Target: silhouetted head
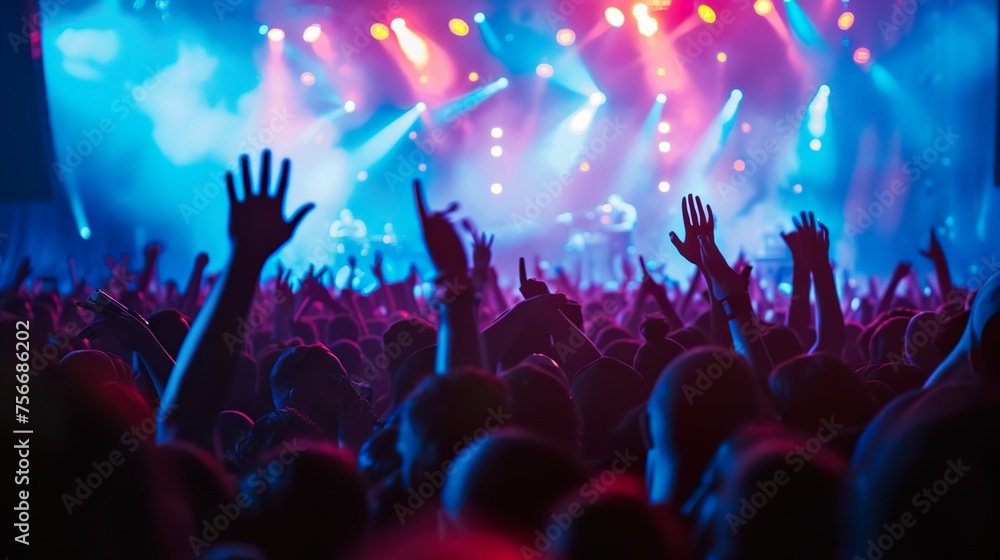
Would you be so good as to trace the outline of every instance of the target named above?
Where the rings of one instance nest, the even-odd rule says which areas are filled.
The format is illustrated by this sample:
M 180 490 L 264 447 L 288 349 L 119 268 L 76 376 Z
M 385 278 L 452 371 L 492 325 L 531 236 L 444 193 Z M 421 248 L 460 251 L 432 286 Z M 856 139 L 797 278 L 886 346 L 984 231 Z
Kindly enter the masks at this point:
M 551 520 L 548 516 L 550 510 L 566 494 L 579 490 L 588 479 L 587 473 L 582 464 L 566 452 L 539 439 L 520 433 L 501 433 L 487 438 L 471 447 L 459 455 L 445 484 L 442 500 L 445 512 L 451 522 L 461 528 L 474 530 L 496 529 L 529 538 L 535 530 L 543 530 Z
M 604 356 L 615 359 L 627 364 L 632 364 L 641 345 L 637 340 L 629 338 L 630 339 L 620 339 L 612 342 L 601 352 Z
M 869 365 L 875 365 L 893 362 L 900 363 L 904 361 L 905 347 L 905 337 L 910 318 L 906 317 L 894 317 L 883 322 L 875 331 L 869 343 Z
M 326 336 L 326 342 L 331 345 L 340 340 L 348 340 L 357 342 L 360 335 L 360 328 L 354 318 L 348 315 L 337 315 L 331 319 L 327 325 Z
M 697 328 L 693 327 L 684 327 L 670 332 L 668 337 L 682 346 L 686 350 L 691 350 L 708 344 L 708 340 L 704 332 Z
M 662 319 L 647 319 L 643 324 L 641 329 L 646 342 L 637 350 L 633 362 L 634 369 L 642 376 L 648 387 L 653 387 L 665 367 L 674 359 L 681 355 L 685 350 L 683 346 L 671 339 L 666 338 L 668 327 L 666 322 Z
M 842 361 L 832 355 L 820 353 L 796 357 L 777 366 L 768 381 L 774 407 L 782 423 L 802 430 L 806 433 L 813 433 L 821 427 L 821 421 L 835 418 L 837 422 L 850 426 L 864 426 L 874 414 L 873 404 L 861 378 Z
M 291 392 L 298 387 L 305 387 L 319 378 L 329 375 L 340 375 L 346 377 L 347 373 L 339 360 L 327 347 L 319 344 L 300 346 L 286 349 L 274 365 L 271 373 L 270 382 L 273 402 L 276 409 L 291 407 Z
M 804 353 L 803 345 L 794 331 L 787 327 L 782 325 L 774 325 L 764 330 L 762 338 L 774 365 L 791 359 Z
M 581 443 L 583 454 L 586 459 L 599 459 L 606 453 L 611 433 L 628 412 L 645 401 L 649 395 L 649 388 L 638 373 L 628 365 L 611 358 L 602 357 L 580 370 L 575 377 L 571 386 L 571 395 L 580 413 L 583 426 Z
M 546 438 L 555 444 L 572 453 L 577 453 L 579 448 L 580 422 L 576 408 L 565 385 L 551 374 L 534 365 L 523 364 L 502 372 L 500 377 L 506 387 L 511 408 L 511 424 L 540 437 Z
M 399 368 L 412 354 L 421 349 L 437 344 L 437 331 L 431 324 L 418 317 L 411 317 L 393 322 L 382 335 L 384 356 L 386 361 L 385 369 L 389 375 L 390 381 L 394 379 Z M 375 362 L 381 367 L 381 363 Z
M 947 320 L 944 316 L 934 312 L 921 312 L 911 318 L 907 326 L 905 337 L 905 356 L 908 362 L 924 371 L 929 375 L 936 369 L 943 359 L 934 343 L 934 338 L 940 334 Z
M 566 529 L 559 531 L 553 547 L 555 557 L 561 560 L 604 560 L 612 558 L 620 558 L 632 560 L 664 560 L 685 558 L 684 545 L 685 536 L 676 521 L 671 517 L 657 515 L 646 504 L 644 500 L 622 493 L 607 493 L 581 500 L 579 495 L 566 500 L 555 509 L 552 515 L 571 516 L 572 522 Z
M 239 519 L 244 529 L 243 538 L 259 545 L 270 558 L 343 558 L 364 542 L 368 520 L 368 508 L 364 485 L 349 454 L 333 445 L 313 443 L 296 448 L 276 450 L 259 457 L 252 472 L 243 477 L 240 484 L 240 495 L 250 502 Z
M 674 502 L 681 503 L 693 492 L 719 444 L 747 423 L 767 417 L 770 412 L 756 375 L 743 358 L 723 348 L 708 347 L 687 352 L 667 366 L 654 388 L 648 404 L 650 448 L 647 463 L 647 479 L 652 503 Z
M 181 312 L 175 309 L 164 309 L 155 312 L 148 317 L 149 328 L 161 345 L 173 359 L 176 359 L 182 344 L 190 328 L 190 324 Z
M 442 471 L 444 462 L 452 460 L 457 453 L 475 441 L 484 438 L 510 422 L 510 416 L 504 385 L 494 376 L 477 371 L 463 370 L 427 377 L 402 405 L 397 448 L 402 461 L 403 485 L 410 486 L 421 483 L 425 473 Z

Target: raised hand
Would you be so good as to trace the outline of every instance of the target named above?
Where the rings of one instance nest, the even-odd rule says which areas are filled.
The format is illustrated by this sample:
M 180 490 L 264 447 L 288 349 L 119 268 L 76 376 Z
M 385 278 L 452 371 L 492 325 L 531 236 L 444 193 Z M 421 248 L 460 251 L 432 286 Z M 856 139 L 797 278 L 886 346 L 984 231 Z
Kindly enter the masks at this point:
M 374 258 L 372 266 L 372 272 L 375 277 L 382 285 L 386 284 L 384 276 L 383 266 L 384 258 L 381 251 L 376 250 L 373 256 Z
M 425 244 L 432 262 L 439 273 L 439 277 L 447 277 L 464 276 L 468 274 L 468 260 L 462 243 L 453 225 L 449 219 L 449 214 L 458 209 L 458 204 L 453 202 L 445 210 L 438 212 L 430 212 L 427 207 L 422 186 L 419 180 L 413 180 L 414 195 L 422 228 Z
M 925 257 L 936 263 L 945 257 L 943 249 L 937 239 L 934 228 L 930 228 L 930 247 L 926 250 L 918 249 L 918 252 Z
M 13 286 L 15 290 L 19 289 L 24 282 L 33 271 L 30 264 L 30 257 L 24 257 L 20 262 L 16 273 Z
M 549 294 L 549 289 L 545 282 L 532 278 L 527 277 L 525 260 L 522 256 L 519 260 L 519 277 L 520 281 L 519 290 L 522 295 L 526 300 L 540 295 Z
M 826 226 L 816 220 L 813 212 L 802 211 L 799 218 L 793 217 L 793 222 L 796 228 L 800 253 L 798 257 L 804 260 L 804 264 L 812 270 L 819 266 L 825 265 L 829 266 L 828 252 L 830 243 L 828 230 Z
M 681 255 L 687 260 L 699 268 L 702 266 L 702 256 L 698 238 L 704 235 L 714 245 L 714 216 L 710 205 L 703 206 L 699 197 L 690 194 L 682 200 L 682 212 L 684 223 L 684 231 L 685 237 L 682 241 L 673 230 L 669 234 L 672 243 Z
M 711 280 L 710 284 L 714 297 L 720 301 L 730 295 L 747 292 L 749 285 L 749 275 L 752 267 L 746 267 L 741 275 L 729 265 L 714 241 L 703 234 L 697 238 L 700 244 L 701 258 L 706 273 Z
M 229 234 L 235 257 L 248 259 L 251 263 L 261 264 L 290 239 L 298 225 L 315 206 L 311 203 L 302 205 L 288 221 L 284 215 L 284 202 L 289 182 L 290 162 L 287 158 L 282 161 L 275 193 L 270 194 L 271 150 L 263 150 L 259 184 L 255 190 L 249 166 L 249 155 L 241 156 L 242 186 L 242 200 L 238 199 L 235 179 L 232 172 L 227 172 L 226 181 L 230 204 Z
M 640 288 L 643 292 L 652 295 L 657 295 L 661 293 L 666 297 L 666 289 L 664 285 L 656 282 L 652 277 L 645 262 L 644 256 L 640 255 L 639 260 L 642 273 Z
M 277 264 L 277 275 L 275 278 L 275 290 L 276 300 L 281 301 L 291 301 L 293 298 L 293 291 L 291 287 L 290 278 L 292 273 L 291 269 L 285 269 L 279 261 Z

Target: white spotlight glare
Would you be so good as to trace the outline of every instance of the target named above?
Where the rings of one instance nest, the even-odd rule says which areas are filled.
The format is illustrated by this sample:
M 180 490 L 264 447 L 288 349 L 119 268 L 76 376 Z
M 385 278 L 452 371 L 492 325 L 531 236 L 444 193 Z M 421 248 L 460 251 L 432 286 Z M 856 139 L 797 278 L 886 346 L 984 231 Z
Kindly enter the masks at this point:
M 607 99 L 605 95 L 601 92 L 595 92 L 590 95 L 590 102 L 595 105 L 601 105 L 605 103 Z
M 354 101 L 350 100 L 344 103 L 344 110 L 349 113 L 353 112 L 356 108 L 356 104 Z

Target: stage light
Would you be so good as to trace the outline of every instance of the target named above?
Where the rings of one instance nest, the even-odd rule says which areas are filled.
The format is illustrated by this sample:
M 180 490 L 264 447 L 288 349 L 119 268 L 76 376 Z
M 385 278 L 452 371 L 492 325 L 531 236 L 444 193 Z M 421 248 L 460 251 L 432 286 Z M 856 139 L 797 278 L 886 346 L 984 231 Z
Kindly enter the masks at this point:
M 494 183 L 490 186 L 490 190 L 492 194 L 498 195 L 502 193 L 503 189 L 502 185 L 499 183 Z
M 550 77 L 555 73 L 553 68 L 550 64 L 544 63 L 540 63 L 536 68 L 536 74 L 541 77 L 546 78 Z
M 590 170 L 590 166 L 588 162 L 582 162 L 579 167 L 580 171 L 584 172 L 588 172 Z
M 349 100 L 344 103 L 344 110 L 349 113 L 353 112 L 356 108 L 356 104 L 353 100 Z
M 491 136 L 494 138 L 501 138 L 503 134 L 503 130 L 499 127 L 493 127 L 491 130 Z
M 468 77 L 469 81 L 474 82 L 475 82 L 479 80 L 479 75 L 478 73 L 473 71 L 469 73 Z
M 632 12 L 634 17 L 636 18 L 638 30 L 641 34 L 648 37 L 654 35 L 658 29 L 658 22 L 649 15 L 649 7 L 645 4 L 639 3 L 634 6 Z
M 368 172 L 364 170 L 361 171 L 357 173 L 357 180 L 360 182 L 365 182 L 368 178 Z
M 593 119 L 594 113 L 594 108 L 588 104 L 581 109 L 574 113 L 569 120 L 569 129 L 573 132 L 579 133 L 585 131 L 590 125 Z
M 277 42 L 282 41 L 285 37 L 285 33 L 282 29 L 278 28 L 271 28 L 267 33 L 268 38 L 273 42 Z
M 809 143 L 809 147 L 814 151 L 818 151 L 821 149 L 822 145 L 821 141 L 817 138 L 813 138 Z
M 671 147 L 670 143 L 666 141 L 662 141 L 658 143 L 658 148 L 660 152 L 665 153 L 670 151 Z
M 491 155 L 494 157 L 499 157 L 502 155 L 503 151 L 502 147 L 497 145 L 494 145 L 490 150 Z
M 666 71 L 665 70 L 664 68 L 659 68 L 656 70 L 656 74 L 659 76 L 665 76 Z
M 427 105 L 423 102 L 418 102 L 415 106 L 418 112 L 423 112 L 427 109 Z
M 563 46 L 567 46 L 572 45 L 575 41 L 576 36 L 574 31 L 568 28 L 564 28 L 557 31 L 556 36 L 556 42 Z
M 484 14 L 481 12 L 479 12 L 475 14 L 473 20 L 477 23 L 483 23 L 486 19 Z
M 714 23 L 716 20 L 716 14 L 714 10 L 710 7 L 704 4 L 698 6 L 697 11 L 698 15 L 704 22 L 709 23 Z
M 399 44 L 406 58 L 412 62 L 417 69 L 421 70 L 425 67 L 429 60 L 429 50 L 426 41 L 409 29 L 404 19 L 400 18 L 396 18 L 391 22 L 390 26 L 395 33 Z
M 502 89 L 508 87 L 509 83 L 509 80 L 505 77 L 501 77 L 501 78 L 497 80 L 496 84 Z
M 427 84 L 429 80 L 427 76 L 425 75 L 421 75 L 419 78 L 419 82 L 422 84 Z
M 663 193 L 669 192 L 670 188 L 670 183 L 667 181 L 660 181 L 658 185 L 658 190 L 661 192 L 665 192 Z
M 318 40 L 322 33 L 321 28 L 319 24 L 312 24 L 305 29 L 302 36 L 303 40 L 308 43 L 312 43 Z
M 739 89 L 734 89 L 731 93 L 731 98 L 736 100 L 737 101 L 741 100 L 743 98 L 743 94 L 741 90 Z
M 861 47 L 854 51 L 853 59 L 856 63 L 861 64 L 867 63 L 870 59 L 870 52 L 868 48 Z
M 718 53 L 716 59 L 720 62 L 724 62 L 727 60 L 727 56 L 725 52 L 721 52 L 719 53 Z
M 387 39 L 389 36 L 389 28 L 385 24 L 381 23 L 375 23 L 370 26 L 370 33 L 373 38 L 380 41 Z
M 623 12 L 618 8 L 614 7 L 610 7 L 605 10 L 605 17 L 607 21 L 611 26 L 616 27 L 620 27 L 624 24 L 625 18 Z
M 454 35 L 459 36 L 466 36 L 469 32 L 469 25 L 463 20 L 459 18 L 454 18 L 449 21 L 449 28 Z
M 793 191 L 798 194 L 803 192 L 803 188 L 801 184 L 795 184 L 793 187 Z
M 741 125 L 741 131 L 745 133 L 749 133 L 751 129 L 751 125 L 747 122 L 743 122 Z
M 260 35 L 266 35 L 268 31 L 269 27 L 263 24 L 259 26 L 258 30 Z
M 88 226 L 84 226 L 80 228 L 79 232 L 82 239 L 89 239 L 91 235 L 91 230 Z
M 313 85 L 315 82 L 315 76 L 310 72 L 303 72 L 300 76 L 300 80 L 304 85 L 309 86 Z
M 771 0 L 756 0 L 753 6 L 756 13 L 761 16 L 765 16 L 772 12 L 773 6 Z
M 840 29 L 845 31 L 851 28 L 855 20 L 855 16 L 852 12 L 846 11 L 848 12 L 844 12 L 838 17 L 837 24 Z
M 423 172 L 427 171 L 427 167 L 426 163 L 420 163 L 418 166 L 418 171 Z
M 414 140 L 417 138 L 417 134 L 416 131 L 411 131 L 410 133 L 409 131 L 408 137 L 409 139 Z
M 731 121 L 735 116 L 743 96 L 742 90 L 737 89 L 733 89 L 730 96 L 724 105 L 719 116 L 720 122 L 727 123 Z
M 601 92 L 595 92 L 590 95 L 589 99 L 591 104 L 596 105 L 601 105 L 605 103 L 607 99 L 605 94 Z
M 663 121 L 658 124 L 657 129 L 660 133 L 669 133 L 671 129 L 670 125 L 667 121 Z
M 734 170 L 738 172 L 741 172 L 745 170 L 746 166 L 746 165 L 743 159 L 738 159 L 734 161 L 733 166 Z
M 656 96 L 656 101 L 660 103 L 664 103 L 667 101 L 667 97 L 665 94 L 661 93 Z

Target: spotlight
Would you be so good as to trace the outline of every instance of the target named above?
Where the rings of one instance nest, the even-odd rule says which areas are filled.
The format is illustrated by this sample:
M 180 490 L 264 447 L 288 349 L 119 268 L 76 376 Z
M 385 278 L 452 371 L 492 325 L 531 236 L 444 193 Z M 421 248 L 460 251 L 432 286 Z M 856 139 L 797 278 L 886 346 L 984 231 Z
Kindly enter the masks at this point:
M 741 90 L 739 89 L 734 89 L 731 93 L 731 99 L 738 101 L 742 99 L 743 98 L 743 94 Z
M 660 181 L 658 185 L 658 190 L 661 192 L 665 192 L 663 193 L 669 192 L 670 188 L 670 183 L 667 181 Z
M 356 104 L 353 100 L 349 100 L 344 103 L 344 110 L 349 113 L 353 112 L 356 108 Z
M 497 85 L 502 89 L 508 87 L 509 83 L 509 81 L 506 77 L 502 77 L 496 81 Z
M 493 146 L 490 150 L 491 155 L 494 157 L 499 157 L 501 156 L 503 152 L 502 147 L 497 145 L 498 146 Z
M 469 32 L 469 27 L 467 23 L 463 20 L 458 18 L 454 18 L 449 21 L 449 28 L 454 35 L 459 36 L 466 36 Z
M 574 31 L 568 28 L 564 28 L 557 31 L 556 35 L 556 39 L 557 43 L 563 46 L 567 46 L 572 45 L 575 41 L 576 36 Z
M 377 40 L 381 41 L 387 39 L 389 36 L 389 28 L 385 24 L 381 23 L 375 23 L 370 26 L 370 32 L 371 36 Z
M 660 103 L 664 103 L 667 101 L 667 97 L 665 94 L 661 93 L 656 96 L 656 101 Z
M 483 23 L 486 19 L 484 14 L 481 12 L 479 12 L 474 15 L 474 22 L 479 23 Z
M 302 38 L 305 42 L 310 43 L 317 41 L 320 37 L 322 32 L 319 24 L 312 24 L 306 28 L 303 32 Z
M 423 112 L 427 109 L 427 105 L 423 102 L 418 102 L 415 107 L 418 111 L 419 112 Z
M 491 129 L 491 136 L 494 138 L 501 138 L 503 134 L 503 130 L 499 127 L 495 127 Z
M 310 72 L 303 72 L 300 76 L 300 80 L 304 85 L 309 86 L 313 85 L 315 82 L 315 76 Z
M 870 52 L 868 48 L 861 47 L 854 51 L 853 59 L 856 63 L 860 64 L 864 64 L 870 60 Z
M 656 74 L 659 76 L 665 76 L 666 72 L 664 68 L 659 68 L 656 70 Z
M 716 59 L 720 62 L 724 62 L 727 60 L 727 56 L 725 52 L 721 52 L 719 53 L 718 53 Z
M 479 75 L 478 73 L 473 71 L 469 73 L 468 77 L 469 81 L 474 82 L 475 82 L 479 80 Z
M 620 27 L 624 24 L 625 18 L 623 12 L 618 8 L 614 7 L 610 7 L 605 10 L 605 17 L 607 21 L 611 26 L 616 27 Z
M 399 32 L 398 31 L 406 27 L 406 21 L 402 18 L 394 18 L 390 23 L 390 28 L 395 31 Z
M 426 163 L 420 163 L 418 166 L 418 170 L 421 172 L 425 172 L 427 170 L 427 166 Z
M 285 33 L 282 29 L 278 28 L 271 28 L 267 33 L 268 39 L 274 42 L 282 41 L 285 37 Z
M 589 99 L 591 104 L 596 105 L 601 105 L 605 103 L 607 99 L 605 94 L 601 92 L 595 92 L 590 95 Z
M 361 171 L 357 173 L 357 180 L 360 182 L 365 182 L 368 178 L 368 172 L 364 170 Z
M 269 27 L 263 24 L 259 26 L 258 31 L 260 35 L 266 35 L 268 31 Z
M 536 74 L 541 77 L 546 78 L 550 77 L 555 73 L 553 68 L 550 64 L 544 63 L 540 63 L 536 68 Z
M 643 35 L 648 37 L 654 35 L 658 28 L 658 22 L 649 15 L 649 7 L 645 4 L 639 3 L 634 6 L 632 12 L 634 17 L 636 18 L 638 31 Z
M 588 162 L 584 161 L 586 162 L 582 162 L 579 166 L 580 171 L 584 172 L 588 172 L 590 170 L 590 166 Z
M 84 226 L 80 228 L 79 232 L 82 239 L 89 239 L 91 235 L 91 230 L 88 226 Z
M 671 147 L 670 143 L 666 141 L 662 141 L 658 144 L 658 148 L 660 152 L 665 153 L 670 151 Z
M 706 23 L 714 23 L 716 20 L 716 14 L 714 10 L 710 7 L 704 4 L 702 4 L 697 7 L 697 12 L 700 18 Z
M 845 31 L 851 28 L 855 20 L 855 17 L 853 13 L 849 11 L 845 11 L 838 18 L 837 22 L 838 28 Z
M 809 143 L 809 146 L 811 150 L 815 151 L 819 151 L 821 149 L 822 145 L 821 141 L 817 138 L 813 138 Z
M 660 133 L 666 133 L 670 132 L 671 128 L 669 123 L 665 121 L 659 123 L 657 128 Z
M 761 16 L 765 16 L 772 12 L 773 6 L 771 0 L 756 0 L 753 5 L 756 13 Z
M 746 167 L 744 160 L 740 159 L 738 159 L 734 161 L 733 167 L 735 171 L 740 172 L 744 171 Z
M 494 183 L 490 186 L 490 190 L 493 194 L 498 195 L 502 193 L 503 189 L 502 185 L 499 183 Z
M 749 133 L 751 130 L 751 125 L 747 122 L 743 122 L 741 125 L 741 131 L 745 133 Z
M 799 192 L 800 194 L 803 190 L 803 188 L 801 184 L 795 184 L 793 187 L 793 191 L 798 194 Z

